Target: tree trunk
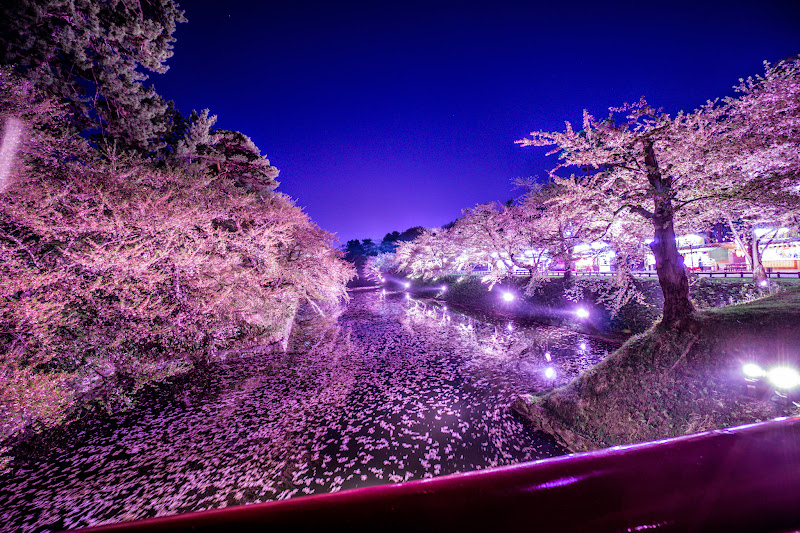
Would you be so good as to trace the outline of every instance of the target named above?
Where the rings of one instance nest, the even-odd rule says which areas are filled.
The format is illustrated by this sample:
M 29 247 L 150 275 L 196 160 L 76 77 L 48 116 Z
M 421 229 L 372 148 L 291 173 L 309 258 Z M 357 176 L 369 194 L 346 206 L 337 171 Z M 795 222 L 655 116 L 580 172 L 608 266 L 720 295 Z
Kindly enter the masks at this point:
M 572 248 L 568 245 L 566 245 L 564 253 L 564 273 L 563 278 L 565 282 L 569 283 L 571 280 L 574 266 L 574 262 Z
M 732 230 L 737 247 L 743 251 L 746 260 L 747 268 L 751 271 L 753 268 L 753 263 L 751 258 L 750 249 L 747 243 L 738 230 L 736 226 L 731 219 L 730 216 L 726 216 L 726 221 L 731 230 Z
M 671 325 L 691 315 L 694 309 L 689 297 L 688 277 L 682 255 L 678 252 L 673 223 L 674 211 L 671 199 L 671 178 L 662 176 L 658 167 L 652 142 L 647 139 L 644 143 L 644 156 L 648 179 L 654 191 L 654 210 L 652 220 L 654 231 L 654 238 L 650 246 L 656 261 L 655 267 L 664 298 L 662 325 Z
M 291 304 L 283 329 L 280 341 L 280 345 L 284 353 L 287 351 L 292 330 L 299 307 L 299 300 Z
M 762 262 L 762 254 L 759 247 L 761 239 L 754 236 L 752 241 L 753 275 L 753 279 L 754 283 L 758 284 L 763 281 L 767 280 L 766 272 Z

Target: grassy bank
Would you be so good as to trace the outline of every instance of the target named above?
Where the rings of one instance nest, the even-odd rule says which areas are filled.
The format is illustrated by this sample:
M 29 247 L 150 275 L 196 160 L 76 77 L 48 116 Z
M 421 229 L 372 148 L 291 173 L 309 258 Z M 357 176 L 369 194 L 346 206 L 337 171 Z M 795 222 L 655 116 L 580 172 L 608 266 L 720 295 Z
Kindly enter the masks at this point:
M 787 401 L 773 401 L 774 393 L 764 384 L 755 389 L 748 388 L 742 372 L 743 363 L 754 362 L 766 368 L 781 364 L 800 366 L 800 287 L 779 294 L 744 304 L 699 311 L 691 322 L 678 329 L 664 329 L 658 325 L 630 339 L 607 359 L 570 383 L 543 396 L 517 398 L 514 408 L 541 429 L 554 435 L 572 451 L 582 451 L 622 444 L 653 440 L 713 429 L 752 423 L 792 413 L 798 409 Z

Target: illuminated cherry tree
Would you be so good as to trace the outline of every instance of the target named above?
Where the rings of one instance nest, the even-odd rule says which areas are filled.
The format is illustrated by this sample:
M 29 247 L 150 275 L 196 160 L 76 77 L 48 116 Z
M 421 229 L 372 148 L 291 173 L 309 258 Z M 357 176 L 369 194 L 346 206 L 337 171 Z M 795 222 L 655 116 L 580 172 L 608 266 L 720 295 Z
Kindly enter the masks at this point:
M 451 239 L 448 230 L 437 228 L 423 231 L 414 241 L 399 242 L 395 255 L 394 262 L 399 270 L 406 271 L 427 278 L 450 273 L 463 269 L 469 262 L 470 253 L 460 248 L 460 243 L 455 242 Z
M 730 228 L 738 245 L 744 252 L 748 266 L 754 273 L 754 280 L 758 283 L 767 279 L 761 256 L 774 241 L 781 226 L 797 227 L 800 216 L 800 188 L 798 180 L 800 173 L 800 60 L 794 59 L 773 66 L 765 63 L 765 74 L 743 80 L 736 86 L 737 96 L 725 99 L 719 107 L 719 118 L 710 130 L 708 151 L 722 183 L 727 185 L 729 194 L 710 195 L 694 207 L 691 219 L 694 230 L 703 230 L 698 225 L 722 221 Z M 705 194 L 703 181 L 697 180 L 691 183 L 697 189 L 696 194 L 701 197 Z
M 95 398 L 115 407 L 128 403 L 130 396 L 146 384 L 214 358 L 220 351 L 253 345 L 285 347 L 299 309 L 305 306 L 320 314 L 328 314 L 346 296 L 345 283 L 353 276 L 353 268 L 342 260 L 333 236 L 317 227 L 287 196 L 260 187 L 242 187 L 248 177 L 212 169 L 200 173 L 156 168 L 136 157 L 112 162 L 99 160 L 79 137 L 60 136 L 61 109 L 30 86 L 5 72 L 1 78 L 0 122 L 12 117 L 25 124 L 10 183 L 0 198 L 0 426 L 0 440 L 36 422 L 47 424 L 59 422 L 72 406 Z
M 600 209 L 611 213 L 611 222 L 620 216 L 634 215 L 651 225 L 654 235 L 650 246 L 656 260 L 656 269 L 664 297 L 663 324 L 673 324 L 690 315 L 694 309 L 689 297 L 688 279 L 682 256 L 678 251 L 675 239 L 675 222 L 676 212 L 701 198 L 719 194 L 714 171 L 701 171 L 707 158 L 702 153 L 709 140 L 706 133 L 716 117 L 713 105 L 691 114 L 680 113 L 674 118 L 651 107 L 643 100 L 611 109 L 611 116 L 600 121 L 585 111 L 581 130 L 575 131 L 568 121 L 564 132 L 533 132 L 529 138 L 517 142 L 524 146 L 555 146 L 549 154 L 558 153 L 562 162 L 551 173 L 555 181 L 567 190 L 574 212 L 593 213 Z M 587 174 L 561 179 L 556 172 L 566 167 L 578 168 Z M 688 185 L 697 178 L 706 179 L 706 187 L 700 192 Z

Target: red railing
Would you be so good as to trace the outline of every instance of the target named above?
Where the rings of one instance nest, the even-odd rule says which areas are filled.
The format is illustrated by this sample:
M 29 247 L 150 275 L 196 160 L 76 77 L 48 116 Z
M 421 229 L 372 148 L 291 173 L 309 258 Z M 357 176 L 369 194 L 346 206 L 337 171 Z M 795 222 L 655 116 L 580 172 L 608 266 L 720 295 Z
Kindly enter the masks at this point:
M 509 531 L 586 532 L 627 531 L 788 531 L 800 529 L 800 417 L 670 439 L 431 479 L 272 502 L 123 523 L 82 530 L 88 532 L 223 531 L 335 531 L 343 530 L 408 531 Z

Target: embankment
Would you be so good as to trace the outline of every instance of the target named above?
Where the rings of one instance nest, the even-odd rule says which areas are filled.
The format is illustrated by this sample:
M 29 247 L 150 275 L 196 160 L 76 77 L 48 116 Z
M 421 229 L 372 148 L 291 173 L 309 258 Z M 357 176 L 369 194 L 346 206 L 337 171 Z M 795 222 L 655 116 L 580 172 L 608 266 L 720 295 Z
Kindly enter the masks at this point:
M 781 365 L 800 367 L 800 287 L 782 293 L 749 303 L 701 311 L 678 328 L 666 329 L 657 324 L 644 333 L 634 336 L 604 361 L 566 385 L 539 397 L 527 396 L 516 399 L 514 409 L 540 429 L 555 436 L 572 451 L 583 451 L 617 445 L 665 438 L 716 428 L 730 427 L 797 413 L 798 409 L 789 399 L 778 397 L 766 382 L 744 380 L 742 365 L 751 361 L 767 369 Z

